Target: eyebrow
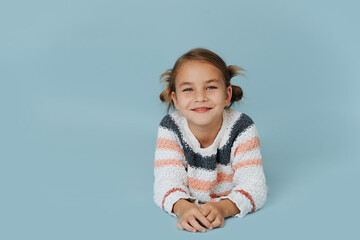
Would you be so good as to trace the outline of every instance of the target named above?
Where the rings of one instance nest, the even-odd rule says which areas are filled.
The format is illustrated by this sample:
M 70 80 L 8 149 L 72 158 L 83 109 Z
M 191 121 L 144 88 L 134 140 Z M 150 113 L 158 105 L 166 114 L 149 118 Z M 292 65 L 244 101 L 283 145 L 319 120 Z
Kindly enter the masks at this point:
M 215 82 L 216 83 L 217 83 L 220 81 L 216 79 L 211 79 L 204 82 L 208 84 L 209 83 Z M 185 85 L 191 85 L 194 83 L 190 82 L 184 82 L 180 84 L 179 87 L 181 87 Z
M 206 83 L 210 83 L 214 82 L 218 83 L 220 81 L 217 79 L 209 79 L 211 80 L 207 80 Z

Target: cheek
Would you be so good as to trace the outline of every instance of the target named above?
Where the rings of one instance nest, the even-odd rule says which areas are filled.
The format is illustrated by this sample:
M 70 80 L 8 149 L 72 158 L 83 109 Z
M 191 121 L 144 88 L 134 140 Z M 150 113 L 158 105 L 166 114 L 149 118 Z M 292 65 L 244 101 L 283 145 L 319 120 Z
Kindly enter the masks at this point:
M 214 94 L 212 100 L 213 98 L 213 101 L 220 104 L 221 102 L 221 104 L 225 102 L 225 96 L 226 98 L 225 94 L 219 93 L 218 94 Z
M 185 106 L 189 104 L 191 100 L 191 99 L 190 95 L 184 96 L 185 95 L 181 95 L 179 96 L 178 97 L 178 105 L 181 106 Z

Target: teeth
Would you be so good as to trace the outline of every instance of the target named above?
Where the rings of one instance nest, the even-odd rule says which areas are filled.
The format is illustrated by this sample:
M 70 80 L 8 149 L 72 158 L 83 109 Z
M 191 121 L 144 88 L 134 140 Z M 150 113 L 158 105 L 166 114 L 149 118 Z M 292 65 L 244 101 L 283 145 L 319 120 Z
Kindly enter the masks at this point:
M 204 111 L 209 109 L 210 108 L 203 107 L 201 108 L 197 108 L 193 110 L 197 111 Z

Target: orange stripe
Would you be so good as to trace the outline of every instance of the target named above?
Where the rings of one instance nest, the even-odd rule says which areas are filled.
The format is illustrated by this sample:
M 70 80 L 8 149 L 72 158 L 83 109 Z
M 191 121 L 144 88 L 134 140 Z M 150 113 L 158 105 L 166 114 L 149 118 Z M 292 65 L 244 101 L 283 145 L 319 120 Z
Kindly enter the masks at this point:
M 247 192 L 243 190 L 234 190 L 235 192 L 239 192 L 246 196 L 250 201 L 253 207 L 252 208 L 251 212 L 254 212 L 256 208 L 255 205 L 255 203 L 251 195 Z
M 245 152 L 259 147 L 260 146 L 260 142 L 259 137 L 258 138 L 257 136 L 251 139 L 250 139 L 238 147 L 236 148 L 234 156 L 235 156 L 240 153 L 244 153 Z
M 234 173 L 231 174 L 219 173 L 217 175 L 217 179 L 213 181 L 209 181 L 188 177 L 188 181 L 189 187 L 193 189 L 193 190 L 202 191 L 209 191 L 216 185 L 225 182 L 232 182 Z
M 227 196 L 230 192 L 231 194 L 231 190 L 228 191 L 220 193 L 217 193 L 215 194 L 216 193 L 210 194 L 211 199 L 212 198 L 220 197 L 223 196 Z
M 253 159 L 247 160 L 240 162 L 236 163 L 233 167 L 234 172 L 235 171 L 239 168 L 247 166 L 262 166 L 262 162 L 261 158 L 257 158 L 259 159 Z
M 188 183 L 189 187 L 193 189 L 194 190 L 200 191 L 204 191 L 206 192 L 211 190 L 216 184 L 216 180 L 214 181 L 209 181 L 201 180 L 194 178 L 192 178 L 188 177 Z
M 164 159 L 162 160 L 156 160 L 154 164 L 154 168 L 162 167 L 167 166 L 171 166 L 169 165 L 176 166 L 184 166 L 182 162 L 180 160 L 176 159 Z
M 232 182 L 233 180 L 234 173 L 230 174 L 228 174 L 220 172 L 220 173 L 217 174 L 217 179 L 218 183 L 227 182 Z
M 164 138 L 158 138 L 157 141 L 156 149 L 163 149 L 172 150 L 181 154 L 182 155 L 184 155 L 183 151 L 181 149 L 178 144 L 174 141 Z
M 186 195 L 186 191 L 180 188 L 173 188 L 169 190 L 165 195 L 162 202 L 162 209 L 164 209 L 164 204 L 166 197 L 167 197 L 172 193 L 176 191 L 180 191 L 185 193 Z

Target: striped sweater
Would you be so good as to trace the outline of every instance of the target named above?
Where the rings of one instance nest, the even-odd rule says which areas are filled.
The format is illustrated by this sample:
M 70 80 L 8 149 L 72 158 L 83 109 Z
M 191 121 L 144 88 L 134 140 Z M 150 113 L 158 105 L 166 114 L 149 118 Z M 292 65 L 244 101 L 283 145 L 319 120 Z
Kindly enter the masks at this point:
M 187 121 L 179 111 L 166 115 L 159 124 L 154 166 L 154 200 L 157 205 L 173 216 L 177 216 L 172 211 L 174 203 L 182 198 L 187 199 L 197 204 L 211 201 L 215 202 L 226 198 L 234 202 L 241 212 L 234 216 L 241 217 L 262 207 L 266 203 L 268 189 L 262 165 L 262 160 L 260 152 L 260 143 L 256 127 L 248 115 L 227 108 L 223 113 L 223 123 L 212 145 L 206 148 L 201 148 L 200 144 L 189 128 Z

